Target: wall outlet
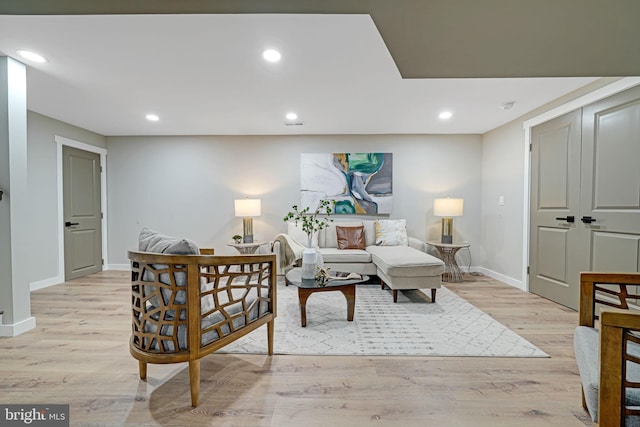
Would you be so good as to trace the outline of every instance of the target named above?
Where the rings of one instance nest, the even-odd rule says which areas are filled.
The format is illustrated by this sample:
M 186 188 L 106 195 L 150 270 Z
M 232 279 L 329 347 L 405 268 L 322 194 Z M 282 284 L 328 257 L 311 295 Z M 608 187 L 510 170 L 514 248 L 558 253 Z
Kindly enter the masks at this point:
M 504 206 L 504 196 L 499 196 L 499 198 L 498 202 L 499 206 Z

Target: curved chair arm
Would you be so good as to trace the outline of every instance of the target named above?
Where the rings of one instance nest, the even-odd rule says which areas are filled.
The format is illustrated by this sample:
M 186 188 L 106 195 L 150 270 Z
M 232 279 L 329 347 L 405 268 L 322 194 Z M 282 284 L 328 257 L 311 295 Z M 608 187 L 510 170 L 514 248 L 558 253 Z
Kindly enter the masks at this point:
M 579 325 L 593 327 L 598 316 L 596 312 L 596 304 L 599 304 L 611 307 L 625 309 L 629 309 L 628 300 L 640 298 L 640 295 L 636 295 L 630 292 L 627 286 L 640 285 L 640 273 L 608 273 L 584 272 L 580 274 L 580 294 L 579 317 Z
M 640 297 L 637 293 L 636 286 L 640 285 L 640 273 L 605 273 L 583 272 L 580 276 L 580 292 L 579 325 L 594 328 L 598 319 L 600 320 L 599 344 L 590 350 L 591 354 L 596 352 L 600 355 L 598 364 L 589 368 L 589 362 L 585 367 L 587 374 L 591 368 L 599 370 L 597 388 L 597 415 L 600 427 L 624 426 L 627 416 L 640 416 L 640 411 L 633 406 L 627 406 L 628 389 L 640 389 L 640 382 L 636 365 L 640 365 L 640 311 L 630 310 L 630 306 Z M 585 387 L 594 387 L 583 379 L 582 401 L 584 409 L 588 409 L 585 397 Z M 575 352 L 578 365 L 588 359 L 581 353 Z
M 640 411 L 628 408 L 623 399 L 628 389 L 639 389 L 640 385 L 629 380 L 626 370 L 630 363 L 640 363 L 640 354 L 633 355 L 628 352 L 629 347 L 628 341 L 636 341 L 639 339 L 630 335 L 630 331 L 640 331 L 640 312 L 636 311 L 613 309 L 602 309 L 600 317 L 601 324 L 599 349 L 600 353 L 600 387 L 598 397 L 600 427 L 624 425 L 625 415 L 639 415 Z

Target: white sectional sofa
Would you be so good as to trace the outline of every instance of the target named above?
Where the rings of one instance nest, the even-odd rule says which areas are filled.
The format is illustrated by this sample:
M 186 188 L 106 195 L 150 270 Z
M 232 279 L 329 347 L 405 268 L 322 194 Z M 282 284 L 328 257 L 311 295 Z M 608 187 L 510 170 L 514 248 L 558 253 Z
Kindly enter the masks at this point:
M 381 280 L 382 288 L 386 285 L 392 290 L 394 302 L 397 302 L 397 291 L 408 289 L 431 289 L 431 300 L 435 302 L 436 290 L 441 287 L 441 277 L 445 269 L 443 261 L 427 253 L 427 244 L 417 239 L 406 236 L 406 227 L 403 228 L 404 220 L 353 220 L 351 221 L 335 221 L 317 234 L 317 242 L 313 241 L 313 246 L 317 246 L 322 255 L 325 267 L 330 267 L 333 272 L 351 272 L 369 275 L 377 275 Z M 277 235 L 272 248 L 278 260 L 279 272 L 282 273 L 301 258 L 300 246 L 306 241 L 306 234 L 293 223 L 289 223 L 287 235 Z M 363 226 L 365 243 L 364 249 L 338 249 L 337 227 L 358 227 Z M 383 230 L 391 221 L 401 234 L 404 228 L 404 236 L 384 240 Z M 300 244 L 288 245 L 292 240 Z M 298 246 L 293 248 L 286 246 Z

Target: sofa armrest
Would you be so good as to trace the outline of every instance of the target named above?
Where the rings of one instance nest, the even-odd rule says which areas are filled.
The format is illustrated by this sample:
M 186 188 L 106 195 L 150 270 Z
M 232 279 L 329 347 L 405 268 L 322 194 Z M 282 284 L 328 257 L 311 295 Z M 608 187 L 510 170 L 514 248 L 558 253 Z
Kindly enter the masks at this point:
M 270 245 L 270 247 L 271 253 L 275 254 L 276 258 L 276 270 L 278 275 L 284 274 L 283 273 L 283 269 L 281 266 L 281 253 L 282 247 L 281 242 L 277 240 L 273 240 Z
M 278 234 L 274 240 L 271 248 L 272 252 L 276 254 L 276 262 L 278 274 L 282 274 L 286 268 L 295 263 L 302 258 L 302 253 L 304 246 L 299 243 L 288 234 Z
M 419 250 L 423 252 L 427 253 L 427 249 L 428 247 L 426 243 L 416 238 L 410 237 L 408 237 L 408 242 L 409 246 Z

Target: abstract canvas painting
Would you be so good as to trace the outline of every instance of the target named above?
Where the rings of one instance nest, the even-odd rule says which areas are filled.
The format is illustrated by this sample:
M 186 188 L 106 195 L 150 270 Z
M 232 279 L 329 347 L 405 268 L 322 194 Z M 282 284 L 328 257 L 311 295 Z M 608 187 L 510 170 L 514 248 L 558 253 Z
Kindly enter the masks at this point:
M 309 206 L 314 211 L 321 199 L 335 200 L 335 214 L 391 214 L 393 195 L 392 187 L 393 157 L 392 153 L 301 153 L 301 207 Z

